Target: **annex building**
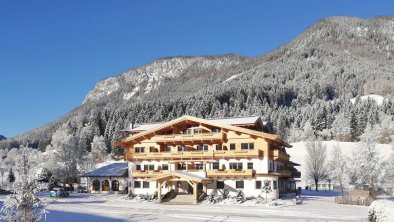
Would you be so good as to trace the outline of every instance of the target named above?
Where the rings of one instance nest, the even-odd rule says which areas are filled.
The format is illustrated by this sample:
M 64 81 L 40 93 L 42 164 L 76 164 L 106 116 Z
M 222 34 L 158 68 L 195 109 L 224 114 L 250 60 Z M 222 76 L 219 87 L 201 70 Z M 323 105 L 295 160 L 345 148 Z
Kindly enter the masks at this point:
M 290 161 L 290 157 L 285 150 L 292 147 L 276 135 L 268 133 L 265 125 L 259 116 L 233 118 L 205 119 L 188 116 L 184 116 L 165 123 L 143 124 L 136 127 L 123 130 L 128 136 L 113 145 L 125 148 L 124 160 L 128 161 L 129 175 L 129 189 L 135 194 L 153 194 L 157 191 L 158 203 L 177 195 L 184 195 L 190 197 L 191 202 L 196 203 L 216 189 L 220 191 L 226 188 L 230 191 L 230 195 L 242 190 L 246 196 L 255 196 L 262 195 L 262 187 L 265 181 L 269 182 L 272 190 L 268 195 L 270 199 L 277 199 L 281 195 L 296 192 L 295 178 L 300 178 L 300 173 L 294 168 L 297 164 Z

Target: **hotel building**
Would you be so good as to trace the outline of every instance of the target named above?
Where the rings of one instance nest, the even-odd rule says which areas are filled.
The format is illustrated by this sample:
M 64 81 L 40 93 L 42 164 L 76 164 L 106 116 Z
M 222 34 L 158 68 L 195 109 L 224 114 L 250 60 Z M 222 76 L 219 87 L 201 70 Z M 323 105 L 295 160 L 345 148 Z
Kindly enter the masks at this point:
M 300 178 L 300 173 L 293 167 L 299 164 L 289 161 L 290 157 L 285 150 L 292 147 L 276 135 L 268 133 L 265 125 L 259 116 L 231 118 L 204 119 L 188 116 L 184 116 L 165 123 L 144 124 L 123 131 L 129 135 L 113 145 L 125 148 L 124 160 L 128 161 L 129 175 L 129 190 L 136 194 L 153 194 L 157 192 L 158 202 L 166 201 L 177 195 L 182 195 L 190 197 L 190 202 L 197 203 L 216 189 L 219 195 L 224 188 L 228 189 L 231 195 L 235 195 L 237 191 L 242 190 L 246 196 L 266 196 L 261 192 L 265 181 L 269 181 L 272 190 L 268 195 L 269 199 L 276 199 L 283 195 L 296 192 L 295 178 Z

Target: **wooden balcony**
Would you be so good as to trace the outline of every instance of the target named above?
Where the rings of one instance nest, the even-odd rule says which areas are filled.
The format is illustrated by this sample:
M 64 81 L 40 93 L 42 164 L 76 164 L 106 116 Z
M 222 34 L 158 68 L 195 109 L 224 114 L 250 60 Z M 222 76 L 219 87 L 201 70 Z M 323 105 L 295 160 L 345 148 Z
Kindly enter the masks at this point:
M 210 132 L 211 133 L 191 134 L 179 134 L 161 135 L 157 135 L 152 138 L 154 142 L 167 144 L 174 143 L 180 143 L 178 142 L 187 143 L 192 143 L 209 142 L 222 141 L 223 139 L 224 134 L 221 132 L 216 133 Z
M 207 177 L 214 178 L 244 178 L 253 177 L 253 170 L 251 169 L 246 169 L 236 170 L 230 169 L 228 170 L 208 170 L 207 173 Z
M 153 171 L 133 171 L 131 176 L 134 178 L 145 178 L 152 177 L 162 174 L 166 172 L 170 172 L 168 171 L 157 170 Z
M 273 160 L 283 162 L 287 162 L 289 160 L 290 156 L 286 153 L 280 150 L 276 149 L 273 152 Z
M 281 176 L 286 177 L 290 177 L 292 176 L 292 172 L 290 168 L 288 167 L 279 167 L 279 169 L 275 172 L 281 174 Z
M 156 160 L 162 160 L 171 161 L 178 162 L 176 161 L 195 160 L 211 160 L 224 159 L 257 158 L 263 155 L 263 151 L 256 149 L 252 150 L 223 150 L 193 151 L 166 152 L 161 152 L 141 153 L 133 154 L 135 155 L 128 154 L 127 157 L 129 161 Z

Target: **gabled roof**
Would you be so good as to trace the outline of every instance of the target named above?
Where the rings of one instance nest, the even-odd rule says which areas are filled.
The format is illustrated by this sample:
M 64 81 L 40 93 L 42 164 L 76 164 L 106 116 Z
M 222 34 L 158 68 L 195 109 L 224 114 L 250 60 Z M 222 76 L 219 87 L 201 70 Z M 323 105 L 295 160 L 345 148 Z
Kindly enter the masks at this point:
M 293 147 L 282 140 L 276 135 L 257 131 L 231 125 L 219 123 L 215 121 L 212 121 L 190 116 L 185 115 L 185 116 L 180 117 L 171 121 L 167 122 L 145 131 L 143 131 L 137 134 L 133 135 L 114 143 L 115 146 L 124 146 L 128 143 L 132 143 L 139 140 L 137 139 L 145 138 L 151 134 L 152 136 L 157 130 L 162 130 L 173 125 L 186 121 L 200 123 L 208 125 L 215 127 L 234 131 L 243 133 L 270 140 L 287 147 Z
M 82 177 L 121 177 L 128 176 L 128 163 L 126 162 L 123 162 L 119 163 L 113 163 L 99 168 L 93 171 L 83 174 Z
M 205 119 L 206 121 L 219 123 L 220 124 L 237 126 L 238 125 L 251 125 L 251 124 L 255 125 L 259 124 L 263 127 L 266 123 L 261 120 L 260 116 L 247 116 L 245 117 L 229 117 L 219 118 Z M 166 123 L 165 122 L 161 122 L 159 123 L 153 123 L 141 124 L 131 129 L 130 128 L 121 130 L 121 131 L 126 132 L 139 132 L 149 130 L 162 125 Z
M 168 180 L 174 178 L 179 178 L 192 181 L 195 182 L 201 183 L 204 181 L 211 181 L 211 179 L 193 174 L 191 173 L 181 171 L 179 172 L 170 172 L 162 174 L 159 175 L 148 179 L 148 181 L 155 181 Z

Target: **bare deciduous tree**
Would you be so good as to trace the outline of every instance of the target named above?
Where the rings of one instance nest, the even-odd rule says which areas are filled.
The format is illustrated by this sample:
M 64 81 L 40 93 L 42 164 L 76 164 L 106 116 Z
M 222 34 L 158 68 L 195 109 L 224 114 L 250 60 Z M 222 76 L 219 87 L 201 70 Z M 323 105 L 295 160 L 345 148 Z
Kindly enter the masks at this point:
M 315 190 L 318 191 L 318 185 L 320 181 L 324 180 L 327 174 L 326 169 L 326 159 L 327 155 L 326 146 L 320 141 L 314 141 L 312 142 L 307 142 L 306 145 L 307 154 L 306 155 L 306 170 L 308 179 L 310 179 L 314 181 L 315 185 Z

